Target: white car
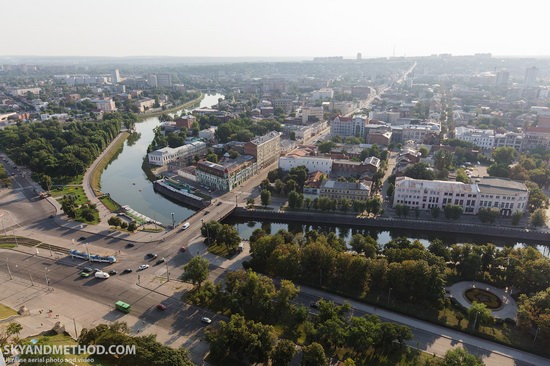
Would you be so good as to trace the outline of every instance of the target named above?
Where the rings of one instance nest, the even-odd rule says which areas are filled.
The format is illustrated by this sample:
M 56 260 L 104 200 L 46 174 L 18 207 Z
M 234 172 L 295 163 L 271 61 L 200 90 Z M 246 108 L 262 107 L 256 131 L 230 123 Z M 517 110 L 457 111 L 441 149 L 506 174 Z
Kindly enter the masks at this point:
M 139 271 L 144 270 L 150 267 L 149 266 L 148 264 L 142 264 L 144 265 L 140 265 L 138 268 Z
M 212 320 L 210 318 L 206 317 L 202 317 L 201 320 L 201 322 L 208 324 L 211 324 Z
M 187 229 L 190 225 L 190 224 L 191 223 L 187 222 L 183 224 L 181 230 L 183 230 Z

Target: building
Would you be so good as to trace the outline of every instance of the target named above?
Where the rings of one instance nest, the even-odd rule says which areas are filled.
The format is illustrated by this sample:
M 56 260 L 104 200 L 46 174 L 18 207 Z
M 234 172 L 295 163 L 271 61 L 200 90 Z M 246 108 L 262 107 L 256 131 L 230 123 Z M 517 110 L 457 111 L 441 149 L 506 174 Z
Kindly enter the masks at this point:
M 250 141 L 245 143 L 244 150 L 244 154 L 255 156 L 258 168 L 258 169 L 262 169 L 277 161 L 280 155 L 281 147 L 280 148 L 281 133 L 276 131 L 271 131 L 265 135 L 257 137 Z
M 324 119 L 324 111 L 323 107 L 303 107 L 301 110 L 302 119 L 302 123 L 305 124 L 312 123 L 325 120 Z
M 181 128 L 183 127 L 187 129 L 191 129 L 194 122 L 196 122 L 196 117 L 192 115 L 186 115 L 188 116 L 183 116 L 174 120 L 175 123 L 177 127 Z
M 96 105 L 96 109 L 100 110 L 104 112 L 112 112 L 117 110 L 115 103 L 111 98 L 102 98 L 104 99 L 93 100 L 93 101 Z
M 325 174 L 331 174 L 332 171 L 333 159 L 321 157 L 297 154 L 292 154 L 292 153 L 284 157 L 279 157 L 279 169 L 285 171 L 289 171 L 293 168 L 301 166 L 305 166 L 309 172 L 319 171 Z
M 320 89 L 312 92 L 312 100 L 315 101 L 326 101 L 330 100 L 334 97 L 334 93 L 333 89 L 329 88 L 322 88 Z
M 495 86 L 498 87 L 505 87 L 508 85 L 510 74 L 510 72 L 506 70 L 503 70 L 496 73 Z
M 370 196 L 371 186 L 370 182 L 341 182 L 333 180 L 322 181 L 319 191 L 319 196 L 339 200 L 345 199 L 354 200 L 367 200 Z
M 508 132 L 503 134 L 495 134 L 494 139 L 494 147 L 512 147 L 519 151 L 523 150 L 523 134 L 511 132 Z
M 161 73 L 163 74 L 156 74 L 156 87 L 161 88 L 172 88 L 172 79 L 170 74 L 166 73 Z
M 138 108 L 141 113 L 145 112 L 145 110 L 149 109 L 154 107 L 155 103 L 155 100 L 151 98 L 144 98 L 133 103 Z
M 367 120 L 366 116 L 362 115 L 358 115 L 353 117 L 345 117 L 339 115 L 332 121 L 330 126 L 331 130 L 331 135 L 336 136 L 336 135 L 344 137 L 349 136 L 355 136 L 363 139 L 365 134 L 365 125 Z
M 539 69 L 533 66 L 534 67 L 527 68 L 525 73 L 524 82 L 524 87 L 530 87 L 535 86 L 537 85 L 537 81 Z
M 148 76 L 147 81 L 148 85 L 153 88 L 157 88 L 158 86 L 157 80 L 157 76 L 152 74 Z
M 114 84 L 116 84 L 122 81 L 120 74 L 118 69 L 114 69 L 111 75 L 111 82 Z
M 436 206 L 442 209 L 448 204 L 462 206 L 464 214 L 477 214 L 480 208 L 499 208 L 502 216 L 508 216 L 517 211 L 523 212 L 527 207 L 529 193 L 525 184 L 507 179 L 492 177 L 479 178 L 476 183 L 468 184 L 460 182 L 419 180 L 406 177 L 396 177 L 393 199 L 393 207 L 399 204 L 405 205 L 413 209 L 429 210 Z
M 230 191 L 239 186 L 256 174 L 258 166 L 253 156 L 249 155 L 241 155 L 234 159 L 228 159 L 218 163 L 214 163 L 207 161 L 202 161 L 198 163 L 195 171 L 196 179 L 199 184 L 205 185 L 213 189 L 226 191 Z
M 214 139 L 216 130 L 217 128 L 218 127 L 214 126 L 207 129 L 201 130 L 200 129 L 198 136 L 200 138 L 208 141 Z
M 455 137 L 460 140 L 472 143 L 481 148 L 486 149 L 492 149 L 495 145 L 495 136 L 493 130 L 487 130 L 477 129 L 462 127 L 456 127 L 455 132 Z
M 529 127 L 525 132 L 523 138 L 522 149 L 525 150 L 540 148 L 544 148 L 546 149 L 550 148 L 550 127 L 537 127 Z
M 148 160 L 149 164 L 153 165 L 162 166 L 170 162 L 174 161 L 178 159 L 190 159 L 196 155 L 201 155 L 206 153 L 206 145 L 204 142 L 197 141 L 175 148 L 166 147 L 149 153 Z
M 37 96 L 40 94 L 41 88 L 37 87 L 33 87 L 35 88 L 15 88 L 8 90 L 13 94 L 19 96 L 26 96 L 29 92 Z
M 262 92 L 267 94 L 270 93 L 285 93 L 286 91 L 286 82 L 284 78 L 264 78 L 266 79 L 262 79 Z

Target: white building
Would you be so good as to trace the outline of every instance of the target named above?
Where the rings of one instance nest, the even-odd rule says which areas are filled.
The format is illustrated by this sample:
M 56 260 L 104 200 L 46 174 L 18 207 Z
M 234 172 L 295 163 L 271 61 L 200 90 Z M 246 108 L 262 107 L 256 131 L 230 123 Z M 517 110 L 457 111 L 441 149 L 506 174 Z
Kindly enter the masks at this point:
M 525 184 L 507 179 L 492 177 L 479 178 L 474 184 L 467 184 L 459 182 L 418 180 L 407 177 L 397 177 L 393 198 L 393 207 L 399 204 L 405 205 L 413 209 L 429 210 L 436 206 L 442 209 L 448 204 L 463 206 L 464 214 L 477 214 L 480 208 L 499 208 L 502 216 L 508 216 L 517 211 L 522 212 L 526 209 L 529 193 Z
M 495 136 L 493 130 L 487 130 L 477 129 L 462 127 L 456 127 L 455 132 L 455 137 L 460 140 L 469 142 L 474 144 L 484 149 L 492 149 L 495 145 Z
M 333 159 L 313 156 L 303 156 L 290 154 L 284 157 L 280 157 L 278 165 L 281 170 L 285 171 L 289 171 L 293 168 L 300 166 L 305 166 L 309 172 L 320 171 L 326 174 L 330 174 L 332 170 Z
M 333 98 L 334 97 L 334 93 L 333 89 L 329 88 L 322 88 L 320 89 L 312 92 L 312 100 L 315 101 L 319 101 L 317 100 L 323 101 L 327 101 Z
M 105 112 L 112 112 L 117 110 L 115 103 L 111 98 L 105 98 L 101 99 L 95 100 L 92 101 L 96 104 L 96 108 Z
M 199 132 L 198 137 L 207 140 L 213 140 L 215 136 L 215 133 L 217 128 L 218 127 L 214 126 L 207 129 L 201 130 Z
M 351 117 L 338 116 L 332 121 L 330 126 L 331 130 L 331 135 L 336 136 L 336 135 L 344 137 L 347 136 L 354 136 L 359 137 L 363 140 L 365 133 L 365 125 L 367 121 L 366 116 L 362 115 L 358 115 Z
M 521 133 L 508 132 L 503 134 L 495 134 L 494 138 L 495 140 L 494 147 L 513 147 L 518 151 L 522 151 L 523 139 L 523 134 Z
M 302 123 L 305 124 L 312 120 L 316 119 L 319 121 L 323 121 L 324 119 L 324 111 L 323 107 L 303 107 L 301 110 L 302 119 Z
M 206 152 L 206 144 L 203 142 L 197 141 L 175 148 L 166 147 L 152 152 L 148 154 L 148 160 L 149 164 L 153 165 L 162 166 L 166 164 L 179 158 L 185 159 L 193 156 L 197 154 L 200 155 Z

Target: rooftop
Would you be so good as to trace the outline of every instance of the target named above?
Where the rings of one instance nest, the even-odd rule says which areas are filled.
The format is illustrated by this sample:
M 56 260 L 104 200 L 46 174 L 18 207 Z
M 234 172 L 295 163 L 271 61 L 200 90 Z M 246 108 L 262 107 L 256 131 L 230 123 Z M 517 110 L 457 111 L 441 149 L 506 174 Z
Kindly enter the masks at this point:
M 370 189 L 366 184 L 361 182 L 357 183 L 353 182 L 341 182 L 333 180 L 328 180 L 322 182 L 321 187 L 322 188 L 345 190 L 370 190 Z
M 250 141 L 252 143 L 256 145 L 260 145 L 273 139 L 280 136 L 282 134 L 276 131 L 272 131 L 262 136 L 259 136 Z

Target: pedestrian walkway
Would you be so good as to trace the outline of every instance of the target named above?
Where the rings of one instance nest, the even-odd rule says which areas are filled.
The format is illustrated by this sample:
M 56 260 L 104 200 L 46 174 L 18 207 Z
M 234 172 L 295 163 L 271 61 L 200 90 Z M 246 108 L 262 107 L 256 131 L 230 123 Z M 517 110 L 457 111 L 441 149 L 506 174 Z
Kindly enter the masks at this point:
M 501 289 L 491 285 L 474 281 L 464 281 L 453 284 L 447 288 L 452 297 L 456 299 L 461 305 L 468 309 L 473 305 L 465 298 L 465 291 L 472 288 L 482 289 L 490 292 L 496 295 L 502 302 L 502 307 L 496 310 L 492 310 L 492 314 L 495 318 L 506 319 L 506 318 L 515 319 L 517 314 L 517 310 L 518 310 L 516 301 L 512 297 L 510 288 L 510 292 L 506 289 Z

